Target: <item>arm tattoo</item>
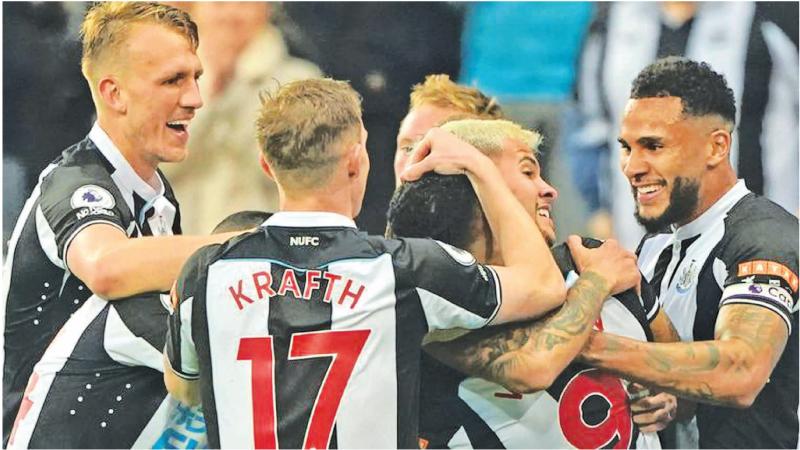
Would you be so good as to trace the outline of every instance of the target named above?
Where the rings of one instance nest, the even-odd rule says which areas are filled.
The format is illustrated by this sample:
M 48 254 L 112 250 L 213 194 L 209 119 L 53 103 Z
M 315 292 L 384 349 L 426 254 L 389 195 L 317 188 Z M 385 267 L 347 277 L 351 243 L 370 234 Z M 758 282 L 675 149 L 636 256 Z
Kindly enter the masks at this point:
M 783 352 L 787 337 L 787 330 L 781 319 L 773 312 L 763 307 L 750 305 L 727 305 L 721 309 L 717 321 L 716 340 L 679 343 L 655 344 L 644 343 L 606 334 L 590 344 L 591 350 L 587 362 L 640 382 L 655 384 L 678 395 L 707 403 L 726 405 L 735 403 L 737 396 L 732 394 L 742 390 L 735 385 L 738 381 L 751 379 L 756 368 L 769 363 L 770 373 Z M 764 355 L 769 355 L 769 360 L 764 361 Z
M 509 324 L 480 330 L 449 342 L 439 342 L 427 345 L 425 350 L 444 363 L 469 375 L 477 376 L 502 384 L 518 370 L 530 365 L 535 358 L 543 364 L 554 364 L 554 358 L 568 358 L 565 364 L 572 360 L 583 345 L 608 293 L 608 285 L 602 277 L 592 272 L 583 273 L 568 293 L 567 299 L 562 307 L 535 321 Z M 560 349 L 568 353 L 561 356 Z M 566 348 L 570 343 L 574 349 Z

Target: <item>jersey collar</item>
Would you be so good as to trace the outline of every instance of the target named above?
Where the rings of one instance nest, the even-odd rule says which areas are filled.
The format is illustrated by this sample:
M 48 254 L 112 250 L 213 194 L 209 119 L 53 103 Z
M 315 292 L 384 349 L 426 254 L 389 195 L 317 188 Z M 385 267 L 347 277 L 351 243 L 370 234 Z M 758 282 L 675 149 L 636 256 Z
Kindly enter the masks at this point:
M 355 222 L 351 219 L 339 214 L 330 212 L 282 211 L 276 213 L 266 220 L 261 226 L 298 227 L 347 227 L 357 229 Z
M 157 170 L 156 173 L 160 186 L 159 191 L 153 188 L 137 174 L 105 131 L 95 122 L 88 136 L 93 142 L 101 153 L 115 169 L 115 178 L 119 177 L 119 181 L 123 183 L 125 188 L 131 189 L 146 201 L 148 201 L 165 194 L 165 184 Z
M 735 185 L 707 210 L 703 214 L 693 221 L 681 227 L 673 228 L 675 238 L 681 240 L 696 236 L 709 229 L 713 223 L 723 219 L 731 208 L 742 198 L 750 192 L 743 179 L 739 179 Z

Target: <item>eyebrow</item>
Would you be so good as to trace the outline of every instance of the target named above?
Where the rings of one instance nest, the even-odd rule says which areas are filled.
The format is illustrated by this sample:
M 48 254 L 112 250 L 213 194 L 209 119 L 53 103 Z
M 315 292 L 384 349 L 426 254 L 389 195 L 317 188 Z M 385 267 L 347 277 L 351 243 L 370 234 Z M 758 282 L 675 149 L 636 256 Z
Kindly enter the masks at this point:
M 524 157 L 520 158 L 519 163 L 521 163 L 527 160 L 528 161 L 537 166 L 539 165 L 538 161 L 534 158 L 530 156 L 522 156 Z
M 664 140 L 660 137 L 648 136 L 644 136 L 637 139 L 637 143 L 642 146 L 651 146 L 655 144 L 662 144 Z

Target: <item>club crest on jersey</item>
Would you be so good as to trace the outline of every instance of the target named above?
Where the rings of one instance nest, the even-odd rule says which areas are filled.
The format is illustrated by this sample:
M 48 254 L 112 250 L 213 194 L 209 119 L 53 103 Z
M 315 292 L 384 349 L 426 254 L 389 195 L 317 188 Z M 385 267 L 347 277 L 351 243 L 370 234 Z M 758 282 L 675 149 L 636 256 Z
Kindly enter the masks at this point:
M 73 209 L 88 207 L 89 208 L 95 208 L 110 209 L 115 206 L 115 201 L 113 195 L 107 190 L 101 187 L 94 185 L 84 185 L 75 190 L 71 197 L 70 203 Z
M 684 268 L 679 278 L 678 279 L 676 288 L 679 294 L 685 294 L 690 289 L 693 284 L 697 274 L 696 260 L 692 260 L 689 265 Z
M 467 251 L 458 248 L 437 240 L 434 240 L 448 255 L 461 265 L 466 266 L 471 266 L 476 263 L 476 261 L 473 255 Z

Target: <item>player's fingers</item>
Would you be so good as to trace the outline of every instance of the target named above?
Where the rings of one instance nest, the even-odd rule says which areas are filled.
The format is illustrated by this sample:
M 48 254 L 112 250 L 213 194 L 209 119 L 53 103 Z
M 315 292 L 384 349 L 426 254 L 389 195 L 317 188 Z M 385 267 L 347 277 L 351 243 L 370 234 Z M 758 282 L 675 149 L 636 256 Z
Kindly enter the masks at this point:
M 570 251 L 574 258 L 582 252 L 584 251 L 585 247 L 583 246 L 581 237 L 577 235 L 569 235 L 566 241 Z
M 432 148 L 432 130 L 425 134 L 425 136 L 416 144 L 414 146 L 413 150 L 409 153 L 406 164 L 408 166 L 410 166 L 421 161 L 427 157 L 430 153 Z
M 664 408 L 673 408 L 670 404 L 673 397 L 669 394 L 664 393 L 660 393 L 655 395 L 641 398 L 631 403 L 631 412 L 641 412 L 654 410 Z
M 418 180 L 421 176 L 428 172 L 432 171 L 434 167 L 432 163 L 429 159 L 423 159 L 423 160 L 413 164 L 407 166 L 402 173 L 400 177 L 402 181 L 407 182 Z

